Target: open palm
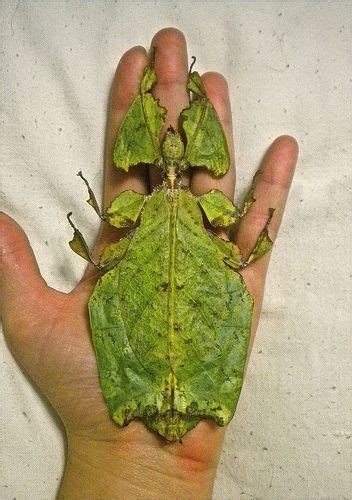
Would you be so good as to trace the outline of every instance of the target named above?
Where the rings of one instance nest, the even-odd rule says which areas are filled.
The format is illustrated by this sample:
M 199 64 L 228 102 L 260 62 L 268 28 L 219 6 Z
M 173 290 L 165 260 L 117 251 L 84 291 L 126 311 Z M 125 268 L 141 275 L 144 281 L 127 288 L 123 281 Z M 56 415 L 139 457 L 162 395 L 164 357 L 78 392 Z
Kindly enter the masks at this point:
M 163 454 L 185 457 L 215 467 L 224 431 L 210 422 L 202 422 L 185 437 L 183 444 L 169 444 L 167 451 L 161 444 L 161 439 L 149 431 L 139 422 L 133 422 L 125 428 L 120 429 L 111 421 L 101 395 L 94 352 L 91 344 L 87 308 L 87 302 L 98 276 L 94 269 L 88 269 L 82 280 L 72 292 L 64 294 L 49 288 L 40 275 L 28 241 L 22 229 L 9 217 L 2 213 L 0 220 L 0 244 L 1 312 L 7 341 L 15 357 L 49 400 L 60 416 L 65 426 L 68 438 L 90 441 L 118 441 L 122 443 L 140 443 Z M 127 173 L 116 171 L 112 164 L 112 149 L 119 124 L 136 94 L 143 69 L 148 63 L 148 55 L 142 47 L 135 47 L 125 54 L 118 65 L 112 89 L 107 133 L 104 201 L 105 207 L 121 191 L 132 189 L 147 194 L 160 182 L 159 173 L 141 166 L 133 168 Z M 255 190 L 256 203 L 241 223 L 235 238 L 244 256 L 248 255 L 267 219 L 269 206 L 277 208 L 269 232 L 275 238 L 281 220 L 297 155 L 297 147 L 294 139 L 284 136 L 276 140 L 265 155 Z M 155 69 L 159 79 L 154 92 L 168 111 L 165 127 L 171 124 L 176 128 L 179 112 L 189 104 L 186 88 L 188 68 L 186 45 L 182 32 L 166 28 L 155 35 L 151 46 L 155 48 Z M 227 137 L 233 163 L 228 173 L 220 179 L 215 179 L 202 168 L 184 177 L 183 184 L 189 184 L 194 194 L 199 195 L 216 187 L 233 199 L 235 176 L 230 106 L 226 81 L 220 74 L 208 73 L 202 76 L 206 92 L 216 109 Z M 257 326 L 269 254 L 244 270 L 242 274 L 255 301 L 254 332 Z M 107 227 L 102 229 L 94 253 L 98 254 L 100 249 L 118 235 Z

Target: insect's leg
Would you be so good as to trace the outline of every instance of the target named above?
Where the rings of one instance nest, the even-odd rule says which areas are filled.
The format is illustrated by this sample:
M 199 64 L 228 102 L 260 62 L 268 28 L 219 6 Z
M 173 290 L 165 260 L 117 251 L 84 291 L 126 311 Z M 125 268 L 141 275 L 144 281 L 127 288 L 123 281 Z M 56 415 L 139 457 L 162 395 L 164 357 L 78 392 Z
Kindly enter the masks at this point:
M 103 214 L 101 212 L 95 196 L 88 182 L 84 176 L 83 175 L 81 171 L 80 170 L 77 174 L 84 182 L 85 183 L 88 190 L 89 195 L 89 199 L 87 201 L 88 204 L 93 207 L 93 208 L 99 217 L 103 220 L 104 220 Z
M 244 265 L 244 267 L 254 262 L 263 256 L 270 251 L 273 245 L 273 242 L 269 236 L 268 229 L 269 225 L 274 213 L 274 209 L 270 207 L 269 211 L 269 215 L 266 223 L 258 238 L 254 247 L 250 255 Z
M 110 269 L 116 265 L 124 256 L 128 248 L 133 235 L 133 230 L 129 234 L 119 240 L 118 242 L 107 245 L 100 256 L 99 261 L 99 267 L 104 270 Z
M 239 249 L 232 241 L 228 241 L 221 238 L 215 234 L 208 230 L 208 234 L 219 251 L 224 262 L 230 267 L 235 270 L 242 269 L 243 265 L 242 257 Z
M 239 211 L 232 201 L 219 190 L 214 189 L 198 197 L 197 201 L 205 214 L 210 224 L 215 227 L 227 227 L 237 223 L 240 218 Z
M 189 162 L 185 159 L 183 158 L 180 162 L 180 172 L 182 172 L 188 169 L 190 166 Z
M 248 212 L 251 207 L 256 200 L 254 197 L 254 192 L 255 186 L 257 179 L 258 176 L 262 174 L 262 172 L 259 168 L 256 173 L 255 173 L 253 177 L 251 186 L 244 201 L 240 211 L 240 216 L 241 218 L 245 216 Z
M 137 221 L 146 199 L 146 196 L 131 190 L 127 190 L 117 195 L 105 212 L 103 214 L 100 210 L 94 194 L 88 183 L 81 171 L 77 174 L 84 182 L 88 190 L 89 196 L 87 203 L 92 206 L 95 211 L 100 218 L 111 225 L 118 228 L 131 226 Z
M 101 269 L 100 263 L 95 262 L 90 253 L 88 247 L 84 238 L 80 231 L 76 228 L 71 219 L 72 212 L 67 214 L 67 218 L 70 224 L 74 231 L 74 235 L 72 240 L 68 243 L 73 251 L 86 260 L 98 268 Z
M 115 266 L 124 256 L 130 243 L 133 233 L 132 231 L 126 236 L 118 241 L 119 242 L 107 245 L 100 256 L 98 263 L 92 258 L 85 240 L 82 234 L 75 226 L 71 220 L 71 211 L 67 216 L 69 222 L 74 231 L 74 238 L 68 243 L 73 251 L 103 272 L 108 270 Z
M 132 190 L 126 190 L 119 194 L 115 198 L 102 216 L 103 219 L 111 225 L 117 228 L 130 227 L 134 225 L 137 221 L 143 208 L 145 202 L 148 197 Z
M 244 261 L 243 267 L 247 266 L 257 260 L 268 252 L 272 247 L 273 243 L 269 236 L 268 231 L 268 227 L 272 218 L 274 212 L 274 208 L 269 208 L 269 214 L 268 219 L 263 229 L 260 234 L 252 251 L 245 263 Z M 240 211 L 240 220 L 247 214 L 256 200 L 254 197 L 254 193 L 257 177 L 263 173 L 260 169 L 254 175 L 250 189 L 244 201 Z M 231 238 L 233 238 L 235 234 L 231 234 Z

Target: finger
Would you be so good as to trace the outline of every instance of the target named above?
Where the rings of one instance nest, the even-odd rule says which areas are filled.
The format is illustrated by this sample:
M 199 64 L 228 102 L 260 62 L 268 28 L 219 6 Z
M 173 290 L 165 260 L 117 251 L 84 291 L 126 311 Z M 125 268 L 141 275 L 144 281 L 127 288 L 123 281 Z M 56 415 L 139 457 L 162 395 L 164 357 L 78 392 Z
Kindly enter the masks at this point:
M 218 115 L 226 137 L 230 155 L 230 167 L 227 173 L 223 176 L 219 178 L 215 178 L 207 169 L 203 168 L 194 169 L 192 173 L 191 188 L 192 192 L 197 196 L 205 193 L 213 189 L 219 189 L 232 200 L 234 195 L 235 183 L 235 165 L 233 141 L 232 130 L 232 118 L 228 88 L 227 82 L 223 76 L 217 73 L 210 72 L 203 75 L 202 79 L 207 96 L 213 104 Z
M 172 28 L 167 28 L 158 32 L 154 37 L 151 44 L 151 53 L 154 53 L 155 59 L 154 65 L 158 80 L 153 90 L 154 96 L 160 100 L 160 104 L 167 109 L 167 114 L 162 134 L 166 131 L 170 124 L 178 131 L 178 122 L 181 111 L 189 105 L 189 98 L 187 90 L 188 68 L 187 48 L 184 35 L 179 30 Z M 150 183 L 152 188 L 161 182 L 161 174 L 159 169 L 152 167 L 149 171 Z M 189 185 L 188 176 L 182 179 L 183 184 Z
M 1 212 L 0 215 L 0 312 L 5 325 L 15 317 L 26 317 L 28 311 L 33 318 L 33 311 L 37 310 L 40 306 L 37 299 L 47 289 L 47 285 L 41 276 L 37 265 L 36 260 L 26 235 L 17 223 L 9 216 Z
M 275 208 L 274 216 L 269 226 L 269 235 L 274 242 L 277 235 L 283 215 L 298 155 L 298 146 L 294 138 L 287 136 L 281 136 L 274 141 L 265 155 L 261 167 L 262 174 L 258 175 L 254 191 L 255 202 L 240 224 L 236 238 L 236 243 L 245 259 L 249 256 L 263 227 L 268 218 L 269 208 Z M 250 288 L 250 292 L 261 299 L 266 272 L 270 257 L 269 253 L 245 269 L 242 273 Z
M 132 189 L 138 192 L 147 194 L 149 189 L 149 183 L 145 166 L 139 165 L 131 167 L 127 173 L 121 169 L 117 169 L 113 163 L 113 151 L 116 139 L 117 132 L 122 121 L 134 99 L 138 95 L 140 82 L 142 75 L 144 69 L 149 62 L 146 50 L 142 47 L 137 46 L 131 49 L 124 54 L 120 60 L 116 70 L 111 90 L 106 136 L 104 188 L 103 204 L 104 210 L 118 194 L 128 189 Z M 110 242 L 115 241 L 121 237 L 122 232 L 117 230 L 106 224 L 102 224 L 92 254 L 95 258 L 99 256 L 102 249 Z M 89 265 L 84 274 L 82 280 L 85 281 L 89 278 L 97 275 L 96 270 Z
M 148 57 L 144 47 L 134 47 L 125 53 L 122 57 L 118 65 L 113 82 L 111 92 L 107 126 L 105 156 L 104 208 L 106 208 L 119 193 L 127 189 L 132 189 L 141 193 L 148 193 L 148 183 L 146 170 L 144 166 L 137 166 L 130 168 L 128 172 L 116 168 L 113 163 L 113 151 L 117 133 L 119 127 L 134 98 L 138 95 L 140 82 L 144 68 L 148 63 Z

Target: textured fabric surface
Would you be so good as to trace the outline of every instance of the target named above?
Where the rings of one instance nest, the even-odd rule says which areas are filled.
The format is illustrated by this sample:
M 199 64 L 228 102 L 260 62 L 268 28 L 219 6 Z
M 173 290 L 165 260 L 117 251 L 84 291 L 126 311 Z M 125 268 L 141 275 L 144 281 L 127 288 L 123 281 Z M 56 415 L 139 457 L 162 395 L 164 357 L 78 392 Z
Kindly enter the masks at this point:
M 1 209 L 13 216 L 27 232 L 45 279 L 52 286 L 68 292 L 83 272 L 84 263 L 69 250 L 68 242 L 72 234 L 65 215 L 70 209 L 90 244 L 94 241 L 99 222 L 85 202 L 86 190 L 75 174 L 82 168 L 94 191 L 100 194 L 106 111 L 109 89 L 117 61 L 124 51 L 136 44 L 148 46 L 154 33 L 165 26 L 176 26 L 186 34 L 190 55 L 197 55 L 197 71 L 215 70 L 224 74 L 230 84 L 238 173 L 237 197 L 244 192 L 268 144 L 282 132 L 297 136 L 301 150 L 297 171 L 282 228 L 273 253 L 261 321 L 237 413 L 228 429 L 214 491 L 214 499 L 260 498 L 271 499 L 350 498 L 349 454 L 350 438 L 348 401 L 351 387 L 351 368 L 349 361 L 351 256 L 350 252 L 351 230 L 347 215 L 352 200 L 347 190 L 351 183 L 351 73 L 351 2 L 270 2 L 66 1 L 2 1 L 0 14 L 1 60 Z M 63 469 L 64 447 L 62 430 L 51 409 L 18 367 L 1 336 L 0 359 L 0 499 L 54 499 Z

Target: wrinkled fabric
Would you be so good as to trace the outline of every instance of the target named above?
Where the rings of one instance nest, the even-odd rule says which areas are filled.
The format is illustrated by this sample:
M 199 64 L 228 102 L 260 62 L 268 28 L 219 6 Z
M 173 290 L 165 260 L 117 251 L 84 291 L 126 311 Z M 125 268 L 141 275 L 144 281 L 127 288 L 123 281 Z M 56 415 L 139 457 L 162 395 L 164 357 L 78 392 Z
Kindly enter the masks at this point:
M 236 415 L 228 428 L 214 491 L 214 499 L 254 498 L 277 499 L 346 498 L 350 496 L 348 464 L 349 412 L 347 405 L 351 376 L 347 343 L 349 335 L 351 302 L 348 293 L 350 278 L 350 223 L 345 219 L 350 205 L 347 188 L 351 184 L 350 111 L 351 46 L 349 24 L 352 15 L 350 2 L 261 2 L 77 1 L 58 2 L 2 0 L 0 18 L 1 58 L 1 209 L 16 219 L 25 229 L 37 257 L 42 274 L 50 286 L 68 292 L 81 276 L 85 263 L 72 253 L 67 243 L 73 236 L 65 215 L 72 210 L 78 227 L 92 245 L 100 222 L 86 202 L 85 186 L 75 175 L 81 169 L 97 195 L 101 193 L 104 132 L 110 86 L 119 57 L 134 44 L 148 47 L 154 32 L 168 25 L 181 29 L 187 38 L 189 55 L 197 56 L 195 70 L 222 72 L 229 82 L 238 169 L 236 203 L 240 203 L 267 146 L 277 136 L 286 132 L 297 137 L 301 150 L 298 166 L 281 231 L 273 251 L 261 321 Z M 64 466 L 64 443 L 61 425 L 44 399 L 18 367 L 1 336 L 0 372 L 0 499 L 54 499 Z

